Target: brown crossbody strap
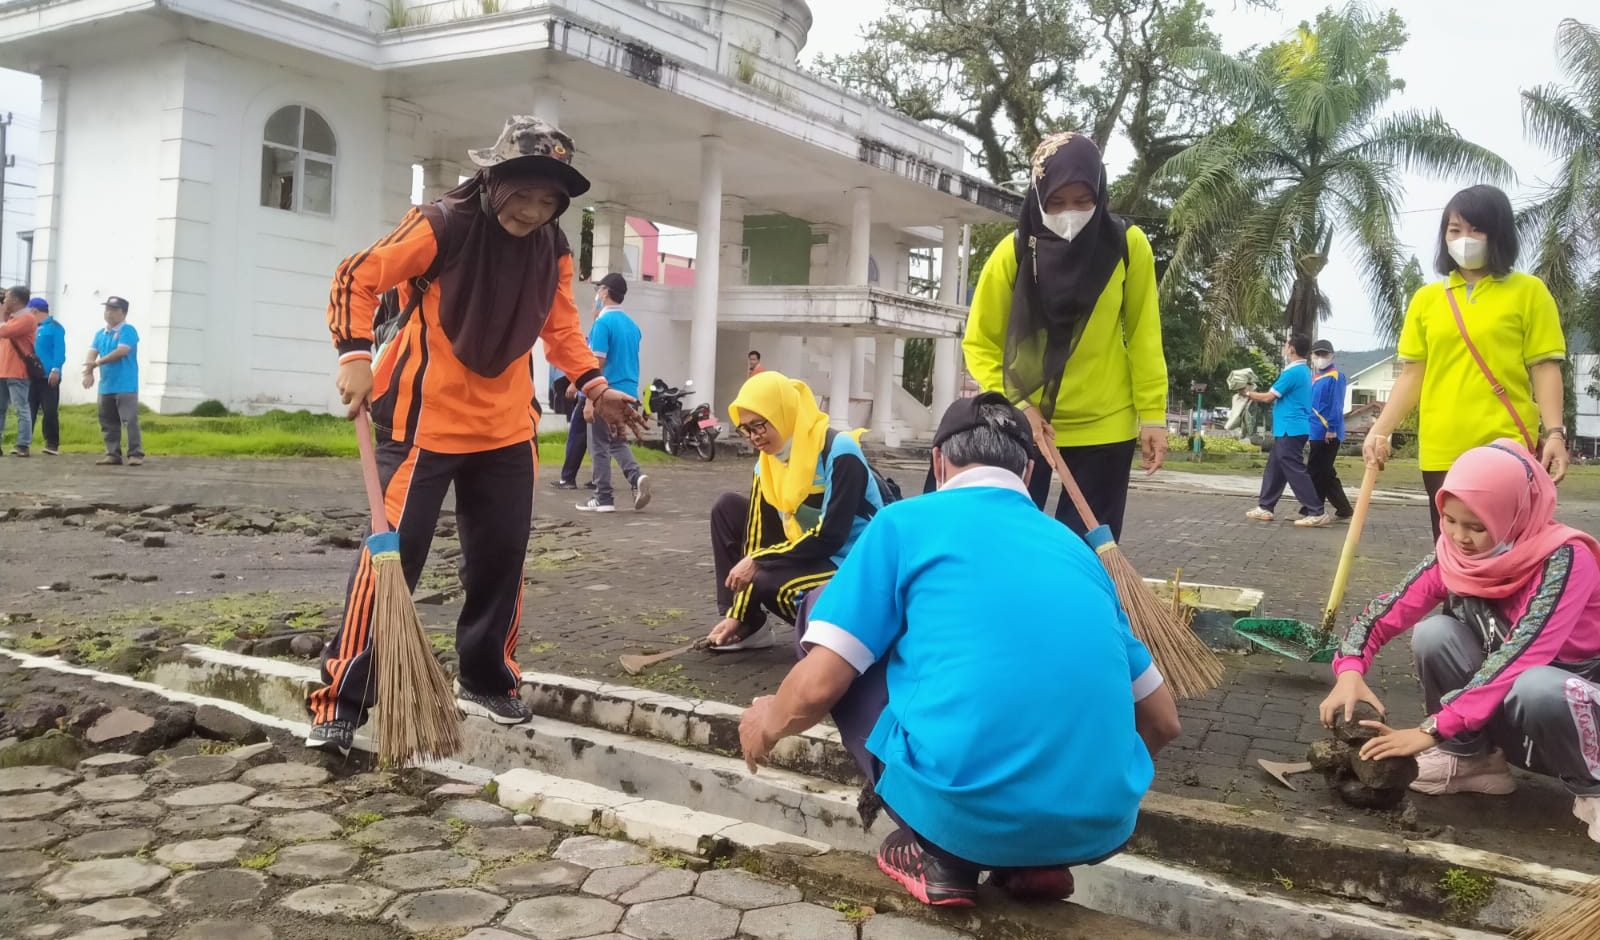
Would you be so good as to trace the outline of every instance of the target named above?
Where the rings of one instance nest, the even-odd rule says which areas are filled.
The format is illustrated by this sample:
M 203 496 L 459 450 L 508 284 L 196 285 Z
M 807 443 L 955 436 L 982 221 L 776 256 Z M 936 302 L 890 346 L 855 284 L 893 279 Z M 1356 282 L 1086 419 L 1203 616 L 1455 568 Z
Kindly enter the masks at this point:
M 1454 316 L 1458 330 L 1467 348 L 1483 375 L 1489 383 L 1493 391 L 1512 418 L 1530 452 L 1535 451 L 1535 441 L 1517 410 L 1512 403 L 1505 388 L 1497 379 L 1468 334 L 1460 308 L 1451 287 L 1446 287 L 1445 292 Z

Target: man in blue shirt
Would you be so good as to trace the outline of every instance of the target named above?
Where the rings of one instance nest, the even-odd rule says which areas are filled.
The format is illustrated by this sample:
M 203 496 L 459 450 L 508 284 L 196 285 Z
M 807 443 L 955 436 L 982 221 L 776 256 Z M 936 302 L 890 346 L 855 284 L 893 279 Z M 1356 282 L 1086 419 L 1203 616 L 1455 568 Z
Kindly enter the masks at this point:
M 107 452 L 96 465 L 119 465 L 123 464 L 122 435 L 125 427 L 127 438 L 127 465 L 136 466 L 143 464 L 144 456 L 138 420 L 138 373 L 137 350 L 139 338 L 133 327 L 125 322 L 129 311 L 128 300 L 112 295 L 104 303 L 105 328 L 97 331 L 84 369 L 83 388 L 92 388 L 95 383 L 94 371 L 100 369 L 98 388 L 99 417 Z
M 1286 365 L 1273 386 L 1265 392 L 1248 390 L 1243 393 L 1254 401 L 1272 404 L 1273 444 L 1264 474 L 1257 507 L 1247 512 L 1247 518 L 1268 523 L 1274 520 L 1274 510 L 1287 484 L 1302 505 L 1301 514 L 1294 524 L 1299 527 L 1324 527 L 1331 524 L 1333 518 L 1325 512 L 1324 502 L 1312 481 L 1305 464 L 1305 448 L 1314 422 L 1312 404 L 1312 375 L 1305 359 L 1312 341 L 1303 334 L 1293 334 L 1284 345 L 1283 354 Z
M 1032 444 L 1025 417 L 996 392 L 952 404 L 937 429 L 933 459 L 938 491 L 881 509 L 820 596 L 811 595 L 800 628 L 803 657 L 774 696 L 757 699 L 741 719 L 742 751 L 753 772 L 782 738 L 809 728 L 828 714 L 899 830 L 888 835 L 877 854 L 878 866 L 924 904 L 971 907 L 981 870 L 994 870 L 993 883 L 1022 898 L 1061 899 L 1073 891 L 1069 866 L 1096 863 L 1118 852 L 1133 832 L 1141 800 L 1153 777 L 1153 756 L 1181 732 L 1175 704 L 1146 648 L 1133 636 L 1109 578 L 1091 549 L 1069 530 L 1037 511 L 1027 489 Z
M 60 384 L 66 356 L 65 332 L 61 322 L 51 315 L 48 303 L 44 298 L 35 296 L 27 302 L 40 319 L 35 339 L 35 353 L 46 372 L 46 377 L 31 383 L 29 404 L 35 427 L 41 427 L 40 416 L 42 412 L 42 430 L 45 441 L 43 453 L 52 456 L 59 455 L 59 408 Z
M 613 271 L 602 278 L 596 290 L 595 307 L 598 315 L 591 329 L 588 341 L 610 386 L 635 398 L 639 396 L 641 330 L 621 307 L 628 288 L 623 276 Z M 632 489 L 634 509 L 641 510 L 649 503 L 651 496 L 650 479 L 643 474 L 623 434 L 613 430 L 603 422 L 587 421 L 596 495 L 576 506 L 580 511 L 608 513 L 615 511 L 611 461 L 615 459 Z M 592 419 L 592 407 L 585 403 L 585 419 Z
M 1319 495 L 1334 508 L 1336 519 L 1347 519 L 1354 513 L 1338 476 L 1336 459 L 1344 434 L 1344 405 L 1348 379 L 1334 363 L 1335 351 L 1331 341 L 1319 339 L 1312 345 L 1310 362 L 1313 373 L 1312 398 L 1313 416 L 1307 462 L 1308 472 Z

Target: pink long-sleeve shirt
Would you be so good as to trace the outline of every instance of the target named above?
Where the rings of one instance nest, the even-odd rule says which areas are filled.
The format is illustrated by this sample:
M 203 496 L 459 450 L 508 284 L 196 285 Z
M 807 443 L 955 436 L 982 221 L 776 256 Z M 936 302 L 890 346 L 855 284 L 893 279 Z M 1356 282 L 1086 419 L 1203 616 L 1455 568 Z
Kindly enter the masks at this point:
M 1573 540 L 1559 547 L 1546 561 L 1539 576 L 1515 594 L 1489 603 L 1512 628 L 1467 685 L 1445 696 L 1437 718 L 1437 729 L 1445 738 L 1483 729 L 1503 702 L 1516 678 L 1529 668 L 1555 663 L 1577 663 L 1600 657 L 1600 564 L 1585 544 Z M 1365 674 L 1378 651 L 1393 638 L 1416 624 L 1449 597 L 1436 558 L 1430 554 L 1395 591 L 1378 596 L 1349 626 L 1332 667 L 1336 675 L 1350 670 Z

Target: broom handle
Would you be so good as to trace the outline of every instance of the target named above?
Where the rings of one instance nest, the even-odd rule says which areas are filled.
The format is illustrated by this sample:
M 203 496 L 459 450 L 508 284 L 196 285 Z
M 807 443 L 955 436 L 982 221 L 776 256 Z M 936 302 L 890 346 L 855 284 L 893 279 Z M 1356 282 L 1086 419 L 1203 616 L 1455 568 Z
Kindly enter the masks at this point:
M 1092 530 L 1099 527 L 1099 523 L 1089 506 L 1082 492 L 1057 449 L 1053 448 L 1042 448 L 1042 452 L 1064 485 L 1087 530 Z
M 1347 586 L 1355 552 L 1361 537 L 1379 472 L 1379 468 L 1369 463 L 1365 469 L 1361 488 L 1356 506 L 1350 522 L 1327 604 L 1325 608 L 1321 631 L 1323 635 L 1331 634 Z
M 373 534 L 383 534 L 389 531 L 381 488 L 370 424 L 366 409 L 362 407 L 354 419 L 363 477 L 372 517 L 371 528 Z

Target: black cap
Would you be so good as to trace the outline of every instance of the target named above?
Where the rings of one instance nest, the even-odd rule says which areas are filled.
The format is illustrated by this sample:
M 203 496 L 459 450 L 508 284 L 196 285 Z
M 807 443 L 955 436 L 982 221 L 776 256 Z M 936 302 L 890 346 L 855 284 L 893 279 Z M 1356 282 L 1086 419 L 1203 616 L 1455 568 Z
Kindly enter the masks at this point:
M 121 310 L 127 312 L 129 308 L 129 304 L 127 300 L 121 297 L 113 295 L 108 297 L 104 302 L 104 306 L 116 308 Z
M 1031 452 L 1034 446 L 1026 417 L 999 392 L 985 392 L 973 397 L 957 399 L 947 410 L 940 421 L 933 442 L 933 447 L 939 447 L 950 438 L 960 433 L 988 425 L 982 414 L 984 406 L 999 405 L 1006 409 L 1009 420 L 996 424 L 996 429 L 1010 437 Z
M 612 272 L 603 276 L 599 282 L 599 286 L 606 288 L 610 295 L 612 300 L 619 303 L 623 301 L 628 290 L 627 282 L 621 274 Z
M 1330 341 L 1323 339 L 1318 339 L 1311 345 L 1311 353 L 1325 353 L 1330 355 L 1334 353 L 1334 348 Z

